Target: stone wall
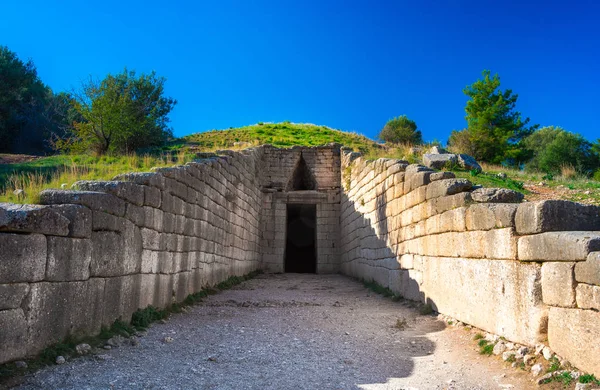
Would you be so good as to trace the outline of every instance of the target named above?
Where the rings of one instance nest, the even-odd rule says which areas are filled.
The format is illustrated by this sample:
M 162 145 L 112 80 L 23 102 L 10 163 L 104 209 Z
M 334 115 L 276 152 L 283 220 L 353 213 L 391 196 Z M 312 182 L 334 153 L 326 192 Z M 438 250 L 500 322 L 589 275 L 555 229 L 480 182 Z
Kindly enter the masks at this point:
M 264 192 L 261 217 L 261 243 L 263 268 L 269 272 L 284 272 L 284 263 L 286 239 L 286 213 L 288 204 L 315 204 L 317 216 L 316 240 L 317 262 L 317 273 L 332 273 L 339 272 L 339 247 L 340 179 L 340 145 L 334 144 L 314 148 L 296 147 L 289 149 L 278 149 L 268 146 L 264 147 L 261 172 L 265 173 L 261 178 L 262 191 Z M 314 190 L 295 190 L 290 187 L 290 183 L 302 157 L 315 183 Z
M 516 342 L 532 345 L 541 341 L 547 342 L 555 352 L 581 369 L 600 375 L 600 346 L 597 342 L 600 327 L 600 208 L 563 201 L 547 201 L 521 204 L 519 195 L 506 190 L 474 189 L 468 180 L 456 179 L 451 172 L 434 172 L 424 167 L 396 160 L 382 159 L 368 163 L 358 154 L 345 151 L 342 156 L 342 181 L 344 188 L 341 201 L 341 272 L 352 276 L 374 281 L 409 299 L 430 304 L 435 310 Z
M 187 295 L 236 275 L 246 274 L 260 267 L 260 213 L 262 197 L 259 175 L 263 150 L 260 148 L 201 160 L 179 167 L 157 169 L 151 173 L 133 173 L 118 176 L 113 182 L 76 182 L 77 191 L 48 190 L 41 193 L 42 205 L 0 205 L 0 357 L 0 363 L 32 355 L 70 335 L 88 335 L 98 333 L 102 325 L 109 325 L 117 319 L 128 321 L 136 310 L 151 305 L 161 308 L 183 300 Z

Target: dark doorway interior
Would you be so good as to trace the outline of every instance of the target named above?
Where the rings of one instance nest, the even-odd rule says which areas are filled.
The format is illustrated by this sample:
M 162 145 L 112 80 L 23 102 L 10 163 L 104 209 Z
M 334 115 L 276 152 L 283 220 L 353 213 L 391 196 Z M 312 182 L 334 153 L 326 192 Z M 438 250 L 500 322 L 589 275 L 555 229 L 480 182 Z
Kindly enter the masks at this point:
M 285 261 L 285 272 L 300 273 L 316 273 L 316 249 L 315 245 L 316 235 L 316 205 L 292 204 L 287 204 L 287 231 Z

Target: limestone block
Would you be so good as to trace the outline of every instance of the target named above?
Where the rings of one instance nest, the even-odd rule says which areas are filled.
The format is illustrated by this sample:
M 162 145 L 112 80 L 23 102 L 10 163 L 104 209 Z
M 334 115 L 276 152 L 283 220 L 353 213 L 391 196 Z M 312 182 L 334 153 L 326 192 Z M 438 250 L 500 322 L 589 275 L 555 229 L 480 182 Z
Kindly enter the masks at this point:
M 6 310 L 0 311 L 0 329 L 3 329 L 0 333 L 0 344 L 3 348 L 0 348 L 0 364 L 26 356 L 28 351 L 27 346 L 28 342 L 27 335 L 28 328 L 24 313 L 22 309 L 18 308 L 13 310 Z
M 89 278 L 90 274 L 90 266 L 92 254 L 92 247 L 90 239 L 82 239 L 47 236 L 48 252 L 48 256 L 45 280 L 52 281 L 70 281 L 85 280 Z
M 109 303 L 104 305 L 102 322 L 105 326 L 109 326 L 117 319 L 127 322 L 131 321 L 131 316 L 138 308 L 139 297 L 141 286 L 141 282 L 142 276 L 138 274 L 136 275 L 130 275 L 105 279 L 104 295 L 103 298 L 104 302 Z
M 88 208 L 84 206 L 72 204 L 66 204 L 62 205 L 57 205 L 47 206 L 69 220 L 68 233 L 68 237 L 83 238 L 87 238 L 91 237 L 92 225 L 92 211 Z
M 26 235 L 20 234 L 0 233 L 0 283 L 33 282 L 43 280 L 45 273 L 46 265 L 47 249 L 46 236 L 39 234 L 32 234 Z
M 598 343 L 598 336 L 600 333 L 600 313 L 592 310 L 570 309 L 565 308 L 551 307 L 549 315 L 548 332 L 548 339 L 550 348 L 557 354 L 568 361 L 580 370 L 586 372 L 591 373 L 597 376 L 600 375 L 600 343 Z
M 173 280 L 172 275 L 150 274 L 141 274 L 141 284 L 139 297 L 138 308 L 144 309 L 150 305 L 161 309 L 166 307 L 172 303 L 173 285 Z
M 140 271 L 141 267 L 142 241 L 142 235 L 139 228 L 128 221 L 125 231 L 121 233 L 105 231 L 101 231 L 92 233 L 92 258 L 90 268 L 90 272 L 91 276 L 105 276 L 105 277 L 126 275 L 135 273 Z
M 431 183 L 427 186 L 426 198 L 429 199 L 451 195 L 452 195 L 469 190 L 472 186 L 471 182 L 465 179 L 445 179 L 441 180 L 438 180 Z
M 161 193 L 160 189 L 153 187 L 148 186 L 144 186 L 144 205 L 156 208 L 160 208 L 162 199 Z
M 516 214 L 516 223 L 517 233 L 522 235 L 527 234 L 555 231 L 600 231 L 600 207 L 560 200 L 547 200 L 543 201 L 522 203 L 519 207 Z
M 490 204 L 475 204 L 468 207 L 466 211 L 466 228 L 469 230 L 488 230 L 496 228 L 514 227 L 514 220 L 518 204 L 492 203 Z
M 118 181 L 129 181 L 137 184 L 142 185 L 153 187 L 160 189 L 164 189 L 165 185 L 165 177 L 159 173 L 136 172 L 132 173 L 121 174 L 114 177 L 113 180 Z
M 592 309 L 600 312 L 600 286 L 578 283 L 576 289 L 576 296 L 577 306 L 582 309 Z
M 563 307 L 575 307 L 576 303 L 575 295 L 574 262 L 547 262 L 542 265 L 542 288 L 543 302 L 548 305 Z
M 478 188 L 471 193 L 472 199 L 477 202 L 486 203 L 520 203 L 524 199 L 524 195 L 516 191 L 511 190 L 502 188 Z
M 104 212 L 98 211 L 92 211 L 92 231 L 107 231 L 122 232 L 126 229 L 127 221 L 126 219 L 109 214 Z
M 524 261 L 581 261 L 585 260 L 590 252 L 600 250 L 600 233 L 575 231 L 573 232 L 550 232 L 521 237 L 518 241 L 518 252 L 519 260 Z
M 458 159 L 456 154 L 451 154 L 447 153 L 443 154 L 430 154 L 428 153 L 423 155 L 423 164 L 429 168 L 438 169 L 449 168 L 453 166 L 458 164 Z
M 65 236 L 68 234 L 70 221 L 65 217 L 55 211 L 51 207 L 36 205 L 24 205 L 8 203 L 0 203 L 0 231 L 23 232 L 38 233 Z
M 591 252 L 588 256 L 586 261 L 577 263 L 575 267 L 575 277 L 578 282 L 586 283 L 589 284 L 600 285 L 600 252 Z
M 471 193 L 467 192 L 462 192 L 456 194 L 432 199 L 427 202 L 428 209 L 427 214 L 431 216 L 437 214 L 460 207 L 466 206 L 472 203 Z
M 547 319 L 547 310 L 542 301 L 540 277 L 541 267 L 537 264 L 520 263 L 515 261 L 481 260 L 440 257 L 424 257 L 422 291 L 426 292 L 426 298 L 437 311 L 495 334 L 500 334 L 513 341 L 531 345 L 545 338 Z
M 27 353 L 37 353 L 46 346 L 60 341 L 69 335 L 79 336 L 97 334 L 100 330 L 102 323 L 104 284 L 104 279 L 98 278 L 93 278 L 83 282 L 69 282 L 49 283 L 45 282 L 32 284 L 30 293 L 26 299 L 27 315 L 27 322 L 29 329 L 29 341 Z
M 167 246 L 166 240 L 166 236 L 154 230 L 145 228 L 141 228 L 140 230 L 142 242 L 143 249 L 147 249 L 159 251 L 162 250 L 166 250 Z
M 108 193 L 135 205 L 139 206 L 143 206 L 144 202 L 144 187 L 135 183 L 124 181 L 78 181 L 73 184 L 73 188 L 79 190 L 101 192 Z
M 118 216 L 123 216 L 125 212 L 125 202 L 113 195 L 101 192 L 81 191 L 55 190 L 45 190 L 40 193 L 40 200 L 42 204 L 50 205 L 59 204 L 78 204 L 88 207 L 93 210 L 101 211 Z
M 405 175 L 404 189 L 404 193 L 408 193 L 413 190 L 419 187 L 426 185 L 430 183 L 430 179 L 429 178 L 432 172 L 428 171 L 420 171 Z
M 430 180 L 431 182 L 439 180 L 450 179 L 451 179 L 456 177 L 454 173 L 452 172 L 447 171 L 444 171 L 440 172 L 435 172 L 430 175 Z
M 145 213 L 144 208 L 130 203 L 129 202 L 126 206 L 125 218 L 133 223 L 138 226 L 145 226 Z
M 0 284 L 0 310 L 12 309 L 19 308 L 24 298 L 29 290 L 29 283 L 16 283 L 14 284 Z M 1 330 L 5 328 L 0 327 Z

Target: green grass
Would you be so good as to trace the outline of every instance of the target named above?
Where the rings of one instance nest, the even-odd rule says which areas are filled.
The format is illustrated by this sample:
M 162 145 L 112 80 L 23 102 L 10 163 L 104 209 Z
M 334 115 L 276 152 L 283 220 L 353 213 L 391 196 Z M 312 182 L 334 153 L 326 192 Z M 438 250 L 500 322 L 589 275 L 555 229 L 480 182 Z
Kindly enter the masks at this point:
M 310 124 L 299 124 L 288 122 L 280 123 L 263 123 L 225 130 L 214 130 L 185 136 L 174 145 L 174 147 L 195 147 L 205 151 L 211 151 L 219 149 L 244 148 L 264 144 L 270 144 L 277 147 L 290 147 L 298 145 L 307 146 L 317 146 L 335 142 L 366 154 L 381 148 L 376 142 L 362 135 L 355 133 L 345 132 L 327 127 Z
M 599 380 L 593 375 L 589 374 L 585 374 L 580 376 L 578 381 L 581 383 L 588 383 L 598 385 L 600 386 L 600 380 Z
M 39 203 L 39 194 L 42 190 L 50 188 L 61 188 L 61 184 L 66 184 L 68 189 L 75 182 L 79 180 L 110 180 L 115 176 L 122 173 L 150 171 L 152 167 L 170 166 L 190 162 L 195 156 L 182 150 L 180 153 L 114 156 L 60 155 L 41 158 L 30 162 L 14 164 L 0 164 L 0 202 L 23 203 Z M 21 198 L 13 193 L 17 188 L 25 191 L 26 196 Z

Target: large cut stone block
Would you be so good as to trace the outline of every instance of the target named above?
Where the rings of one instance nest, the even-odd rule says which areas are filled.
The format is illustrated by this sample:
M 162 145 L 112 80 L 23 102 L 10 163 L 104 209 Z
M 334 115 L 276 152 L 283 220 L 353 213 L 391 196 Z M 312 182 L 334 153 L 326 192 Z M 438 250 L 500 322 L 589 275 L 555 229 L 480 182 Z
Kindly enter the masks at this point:
M 108 193 L 135 205 L 139 206 L 143 206 L 144 202 L 144 190 L 143 186 L 131 182 L 117 181 L 78 181 L 74 183 L 73 187 L 80 190 L 88 191 L 103 192 Z
M 466 228 L 469 230 L 488 230 L 496 228 L 514 227 L 514 218 L 518 205 L 516 204 L 490 203 L 492 204 L 474 204 L 467 208 L 466 215 Z
M 0 349 L 0 364 L 26 356 L 28 351 L 27 324 L 23 310 L 19 308 L 14 310 L 6 310 L 0 311 L 0 345 L 2 346 Z
M 92 246 L 93 250 L 90 271 L 92 276 L 119 276 L 131 274 L 139 272 L 141 268 L 142 240 L 139 228 L 127 221 L 125 231 L 121 233 L 117 232 L 103 231 L 93 232 L 92 237 Z
M 560 308 L 551 306 L 549 315 L 548 332 L 549 347 L 556 353 L 567 360 L 574 366 L 580 370 L 600 376 L 600 344 L 598 341 L 598 335 L 600 335 L 600 313 L 596 311 L 588 310 Z
M 118 181 L 129 181 L 138 184 L 148 186 L 155 187 L 159 189 L 164 189 L 165 185 L 165 177 L 158 173 L 138 172 L 134 172 L 132 173 L 121 174 L 114 177 L 113 180 Z
M 49 206 L 53 210 L 69 220 L 68 233 L 68 237 L 83 238 L 88 238 L 91 236 L 92 226 L 92 211 L 88 208 L 84 206 L 72 204 L 65 204 L 63 205 L 55 205 Z
M 537 264 L 520 263 L 516 261 L 476 260 L 459 258 L 423 257 L 423 284 L 421 290 L 425 292 L 426 298 L 436 310 L 487 331 L 504 336 L 513 341 L 532 345 L 545 338 L 547 314 L 547 309 L 543 303 L 540 279 L 541 267 Z
M 29 235 L 5 233 L 0 233 L 0 283 L 33 282 L 43 280 L 45 273 L 46 265 L 47 249 L 46 236 L 39 234 L 29 234 Z
M 48 246 L 48 258 L 45 279 L 49 281 L 70 281 L 85 280 L 89 278 L 90 274 L 90 265 L 92 254 L 92 244 L 90 239 L 82 239 L 63 237 L 54 237 L 50 236 L 47 238 Z
M 572 232 L 550 232 L 521 237 L 518 241 L 518 258 L 522 261 L 581 261 L 585 260 L 590 252 L 600 250 L 600 232 L 588 232 L 574 231 Z
M 575 296 L 575 290 L 574 269 L 575 263 L 571 262 L 547 262 L 542 265 L 542 290 L 543 300 L 545 304 L 553 306 L 568 307 L 575 307 L 576 303 Z
M 104 295 L 103 299 L 107 304 L 104 306 L 102 323 L 106 326 L 110 326 L 117 318 L 128 323 L 131 319 L 131 315 L 138 309 L 139 297 L 141 286 L 142 275 L 138 274 L 105 279 Z
M 16 283 L 14 284 L 0 284 L 0 310 L 12 309 L 19 308 L 24 298 L 29 290 L 29 283 Z
M 45 190 L 40 193 L 40 199 L 42 204 L 52 205 L 59 204 L 77 204 L 86 206 L 93 210 L 101 211 L 118 216 L 123 216 L 125 212 L 125 202 L 117 197 L 110 194 L 101 192 L 83 191 L 53 190 Z
M 60 341 L 69 335 L 80 336 L 97 334 L 100 330 L 102 323 L 104 284 L 104 279 L 93 278 L 83 282 L 67 282 L 49 283 L 45 282 L 32 284 L 30 293 L 26 299 L 27 315 L 27 321 L 29 328 L 29 348 L 28 353 L 37 353 L 46 346 Z
M 428 154 L 423 154 L 423 164 L 430 168 L 437 169 L 450 168 L 458 164 L 458 158 L 456 154 L 451 154 L 447 153 L 441 154 Z
M 427 186 L 426 198 L 429 199 L 451 195 L 452 195 L 469 190 L 472 186 L 471 182 L 465 179 L 445 179 L 441 180 L 438 180 L 431 183 Z
M 584 309 L 592 309 L 600 312 L 600 286 L 579 283 L 576 288 L 577 304 L 578 307 Z
M 49 207 L 37 205 L 26 205 L 7 203 L 0 203 L 0 231 L 39 233 L 62 236 L 66 236 L 69 231 L 69 220 Z
M 516 216 L 516 229 L 519 234 L 529 234 L 554 231 L 600 231 L 600 207 L 560 200 L 546 200 L 544 201 L 523 203 L 519 207 Z
M 600 285 L 600 252 L 591 252 L 588 256 L 586 261 L 578 263 L 575 268 L 575 277 L 578 282 L 580 282 L 589 284 Z
M 520 203 L 524 199 L 524 195 L 516 191 L 502 188 L 478 188 L 471 193 L 472 199 L 477 202 L 486 203 Z

